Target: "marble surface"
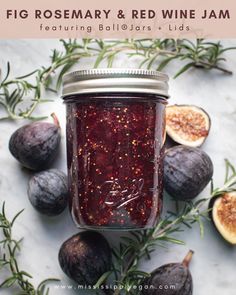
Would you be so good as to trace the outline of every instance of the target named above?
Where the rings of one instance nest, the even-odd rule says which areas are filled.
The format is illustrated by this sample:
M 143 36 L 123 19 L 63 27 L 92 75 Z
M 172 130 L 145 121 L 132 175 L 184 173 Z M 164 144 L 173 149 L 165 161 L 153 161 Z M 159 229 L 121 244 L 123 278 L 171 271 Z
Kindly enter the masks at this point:
M 57 218 L 48 218 L 40 215 L 30 205 L 27 196 L 27 182 L 31 174 L 21 167 L 8 151 L 8 143 L 11 133 L 26 122 L 21 121 L 17 122 L 10 122 L 2 121 L 0 125 L 0 204 L 5 200 L 7 213 L 10 217 L 23 208 L 26 209 L 15 225 L 14 235 L 19 238 L 24 237 L 19 262 L 21 268 L 33 274 L 33 282 L 36 284 L 46 277 L 56 277 L 62 280 L 61 284 L 66 286 L 72 282 L 64 275 L 59 266 L 57 257 L 59 248 L 63 241 L 78 231 L 74 225 L 67 211 Z M 204 108 L 211 115 L 212 127 L 210 135 L 203 148 L 211 157 L 214 164 L 214 180 L 216 185 L 221 185 L 224 177 L 224 158 L 228 157 L 236 166 L 236 134 L 235 130 L 236 116 L 236 75 L 228 76 L 215 71 L 207 72 L 192 70 L 175 80 L 170 79 L 170 90 L 171 96 L 170 103 L 183 103 L 195 104 Z M 191 270 L 194 281 L 194 295 L 212 294 L 217 295 L 235 295 L 236 285 L 236 271 L 235 267 L 236 255 L 236 248 L 229 245 L 218 235 L 211 223 L 205 222 L 205 236 L 201 240 L 197 226 L 190 230 L 186 229 L 177 236 L 187 243 L 183 246 L 169 245 L 164 249 L 159 247 L 153 255 L 151 261 L 143 261 L 141 268 L 146 271 L 150 271 L 164 263 L 180 261 L 188 250 L 193 249 L 195 253 L 191 266 Z M 4 72 L 7 60 L 11 62 L 13 74 L 21 75 L 29 72 L 37 67 L 48 64 L 48 57 L 52 48 L 60 48 L 59 40 L 0 40 L 0 66 Z M 58 115 L 62 126 L 65 126 L 65 110 L 59 95 L 53 103 L 39 106 L 38 113 L 48 115 L 53 111 Z M 65 133 L 63 127 L 61 149 L 57 159 L 53 166 L 66 171 L 65 140 Z M 50 295 L 85 294 L 85 292 L 52 287 Z M 236 51 L 226 53 L 227 62 L 226 66 L 235 71 L 236 67 Z M 117 61 L 116 66 L 120 67 L 124 66 L 137 67 L 137 61 L 122 58 Z M 167 67 L 166 72 L 172 76 L 177 71 L 179 64 L 177 62 Z M 104 233 L 111 243 L 115 243 L 120 233 Z M 80 68 L 90 67 L 92 60 L 87 60 L 76 67 Z M 224 40 L 225 45 L 236 46 L 236 40 Z M 9 295 L 14 293 L 7 290 L 0 290 L 1 295 Z M 209 196 L 209 187 L 200 195 Z M 8 274 L 0 271 L 0 280 Z M 165 199 L 166 207 L 170 202 L 166 195 Z

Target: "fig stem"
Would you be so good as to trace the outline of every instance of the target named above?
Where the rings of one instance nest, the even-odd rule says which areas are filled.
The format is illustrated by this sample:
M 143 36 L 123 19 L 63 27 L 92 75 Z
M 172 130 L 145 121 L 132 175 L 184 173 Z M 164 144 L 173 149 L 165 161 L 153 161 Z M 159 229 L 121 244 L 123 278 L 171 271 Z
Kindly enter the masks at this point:
M 189 250 L 189 251 L 185 257 L 182 263 L 182 265 L 188 268 L 191 261 L 192 257 L 194 253 L 194 251 L 193 250 Z
M 55 125 L 59 128 L 60 128 L 60 124 L 58 119 L 55 113 L 52 113 L 51 116 L 53 119 Z

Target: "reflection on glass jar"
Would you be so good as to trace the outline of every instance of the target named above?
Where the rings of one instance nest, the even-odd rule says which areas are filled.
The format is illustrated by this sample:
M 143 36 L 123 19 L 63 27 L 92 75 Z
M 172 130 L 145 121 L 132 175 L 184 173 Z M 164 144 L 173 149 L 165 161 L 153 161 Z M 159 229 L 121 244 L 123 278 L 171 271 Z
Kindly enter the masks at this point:
M 165 109 L 167 92 L 166 77 L 162 74 L 155 72 L 136 70 L 128 73 L 124 70 L 103 70 L 89 70 L 67 75 L 64 81 L 64 97 L 67 109 L 67 146 L 70 195 L 70 206 L 73 218 L 79 227 L 118 229 L 132 229 L 149 228 L 155 226 L 160 215 L 162 205 L 163 175 L 163 145 L 165 137 Z M 92 81 L 94 88 L 90 89 Z M 78 87 L 79 82 L 84 85 Z M 145 92 L 141 92 L 145 85 Z

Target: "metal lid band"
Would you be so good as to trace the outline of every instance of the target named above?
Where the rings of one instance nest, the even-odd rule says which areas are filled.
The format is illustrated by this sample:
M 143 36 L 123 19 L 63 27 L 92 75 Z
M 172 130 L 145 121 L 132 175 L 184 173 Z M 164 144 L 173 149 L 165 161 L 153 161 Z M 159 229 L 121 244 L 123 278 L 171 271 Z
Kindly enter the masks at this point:
M 93 69 L 89 70 L 85 70 L 77 71 L 66 74 L 63 78 L 63 92 L 62 96 L 66 99 L 66 96 L 74 95 L 78 94 L 101 93 L 114 93 L 118 92 L 131 93 L 141 93 L 154 94 L 163 96 L 167 98 L 168 96 L 168 77 L 167 75 L 157 71 L 140 69 Z

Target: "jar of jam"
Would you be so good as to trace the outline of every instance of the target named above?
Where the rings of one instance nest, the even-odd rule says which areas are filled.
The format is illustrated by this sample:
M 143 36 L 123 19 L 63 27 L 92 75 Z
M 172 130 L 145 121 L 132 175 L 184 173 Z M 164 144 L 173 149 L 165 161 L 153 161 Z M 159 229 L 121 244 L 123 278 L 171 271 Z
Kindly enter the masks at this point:
M 162 206 L 163 176 L 163 146 L 165 138 L 165 108 L 168 95 L 168 77 L 164 74 L 156 71 L 129 69 L 93 69 L 73 72 L 64 76 L 63 83 L 63 98 L 66 104 L 67 118 L 67 146 L 68 168 L 70 195 L 70 208 L 74 221 L 80 228 L 125 230 L 152 228 L 157 224 Z

